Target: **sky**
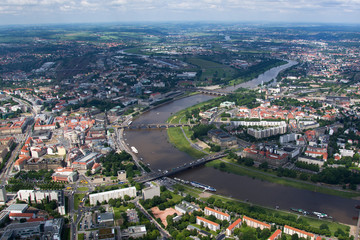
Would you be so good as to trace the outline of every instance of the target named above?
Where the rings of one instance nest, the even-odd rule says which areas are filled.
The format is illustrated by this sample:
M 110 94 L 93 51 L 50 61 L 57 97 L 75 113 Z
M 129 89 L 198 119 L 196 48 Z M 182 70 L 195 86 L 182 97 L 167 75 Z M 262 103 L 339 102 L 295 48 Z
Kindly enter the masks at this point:
M 186 21 L 210 21 L 215 22 L 219 21 L 234 22 L 277 22 L 304 23 L 308 22 L 325 23 L 360 23 L 360 0 L 0 0 L 0 25 L 23 24 L 71 23 L 124 22 L 163 22 Z

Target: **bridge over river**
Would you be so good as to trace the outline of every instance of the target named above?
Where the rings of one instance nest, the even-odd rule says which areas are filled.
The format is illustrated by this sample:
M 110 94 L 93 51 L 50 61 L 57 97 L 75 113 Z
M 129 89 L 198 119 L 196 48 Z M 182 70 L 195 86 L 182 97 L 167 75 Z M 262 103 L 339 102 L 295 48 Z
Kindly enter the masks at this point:
M 186 170 L 190 168 L 193 168 L 202 165 L 206 163 L 226 156 L 227 154 L 222 152 L 221 153 L 213 154 L 214 155 L 209 155 L 203 158 L 195 160 L 194 161 L 189 163 L 185 163 L 184 165 L 180 166 L 167 170 L 156 172 L 151 172 L 144 176 L 134 179 L 136 181 L 142 183 L 154 180 L 159 178 L 166 177 L 173 175 Z
M 128 129 L 164 129 L 176 127 L 182 127 L 187 126 L 192 127 L 196 125 L 197 124 L 187 124 L 189 123 L 181 124 L 177 124 L 163 123 L 160 123 L 156 124 L 138 124 L 134 125 L 122 126 L 119 128 Z

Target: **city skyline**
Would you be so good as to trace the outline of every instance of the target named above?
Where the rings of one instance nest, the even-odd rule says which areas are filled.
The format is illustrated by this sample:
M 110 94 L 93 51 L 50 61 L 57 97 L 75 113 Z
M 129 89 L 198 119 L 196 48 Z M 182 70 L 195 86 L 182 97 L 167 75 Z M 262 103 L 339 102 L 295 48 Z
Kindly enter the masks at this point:
M 293 1 L 287 0 L 250 1 L 230 0 L 200 0 L 195 2 L 190 0 L 174 1 L 176 0 L 134 0 L 130 1 L 126 0 L 116 0 L 104 2 L 97 0 L 8 0 L 0 3 L 0 19 L 1 25 L 22 24 L 74 23 L 119 22 L 156 22 L 189 21 L 211 21 L 254 22 L 285 22 L 292 23 L 301 22 L 308 23 L 312 22 L 321 23 L 358 23 L 360 19 L 360 0 L 324 0 L 320 1 L 298 0 Z

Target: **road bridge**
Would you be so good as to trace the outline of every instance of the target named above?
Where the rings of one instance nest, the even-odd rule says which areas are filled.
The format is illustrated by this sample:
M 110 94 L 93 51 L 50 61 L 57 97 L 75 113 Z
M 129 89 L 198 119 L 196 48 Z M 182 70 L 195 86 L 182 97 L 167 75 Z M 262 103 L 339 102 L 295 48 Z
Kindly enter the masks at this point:
M 157 124 L 140 124 L 124 126 L 123 126 L 119 128 L 128 129 L 164 129 L 176 127 L 186 127 L 184 126 L 192 127 L 196 125 L 197 124 L 187 124 L 189 123 L 183 124 L 176 124 L 164 123 L 161 123 Z
M 222 153 L 218 153 L 216 154 L 207 156 L 203 158 L 195 160 L 194 161 L 189 163 L 184 163 L 186 164 L 167 170 L 166 170 L 159 172 L 153 172 L 146 174 L 146 175 L 136 179 L 134 180 L 138 182 L 142 183 L 154 180 L 159 178 L 166 177 L 179 173 L 188 169 L 196 167 L 202 165 L 206 163 L 226 156 L 228 154 Z

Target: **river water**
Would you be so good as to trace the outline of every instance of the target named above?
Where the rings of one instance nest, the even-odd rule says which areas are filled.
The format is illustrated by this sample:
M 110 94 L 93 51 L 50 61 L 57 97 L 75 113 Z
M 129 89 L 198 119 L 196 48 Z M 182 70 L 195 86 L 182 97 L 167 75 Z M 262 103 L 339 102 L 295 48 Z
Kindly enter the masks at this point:
M 186 180 L 195 181 L 209 185 L 217 189 L 217 193 L 243 200 L 247 199 L 249 202 L 270 207 L 278 206 L 282 209 L 287 210 L 292 207 L 297 208 L 301 208 L 310 211 L 317 211 L 326 213 L 332 216 L 335 220 L 349 224 L 356 224 L 352 217 L 358 214 L 353 207 L 359 204 L 359 201 L 288 187 L 255 179 L 249 177 L 226 173 L 212 168 L 208 168 L 203 166 L 180 173 L 176 177 Z M 124 137 L 126 142 L 131 146 L 135 146 L 139 151 L 138 156 L 155 171 L 160 170 L 170 169 L 184 164 L 193 161 L 193 158 L 177 149 L 170 142 L 169 144 L 166 130 L 150 130 L 142 129 L 140 130 L 126 130 Z M 198 103 L 209 100 L 214 97 L 207 95 L 194 95 L 167 104 L 150 111 L 142 115 L 137 119 L 133 121 L 133 124 L 163 123 L 174 113 Z M 278 67 L 273 72 L 277 72 L 275 76 L 269 73 L 263 74 L 268 76 L 267 80 L 269 81 L 275 77 L 279 73 Z M 248 85 L 248 87 L 257 86 L 258 84 L 255 80 L 252 85 Z

